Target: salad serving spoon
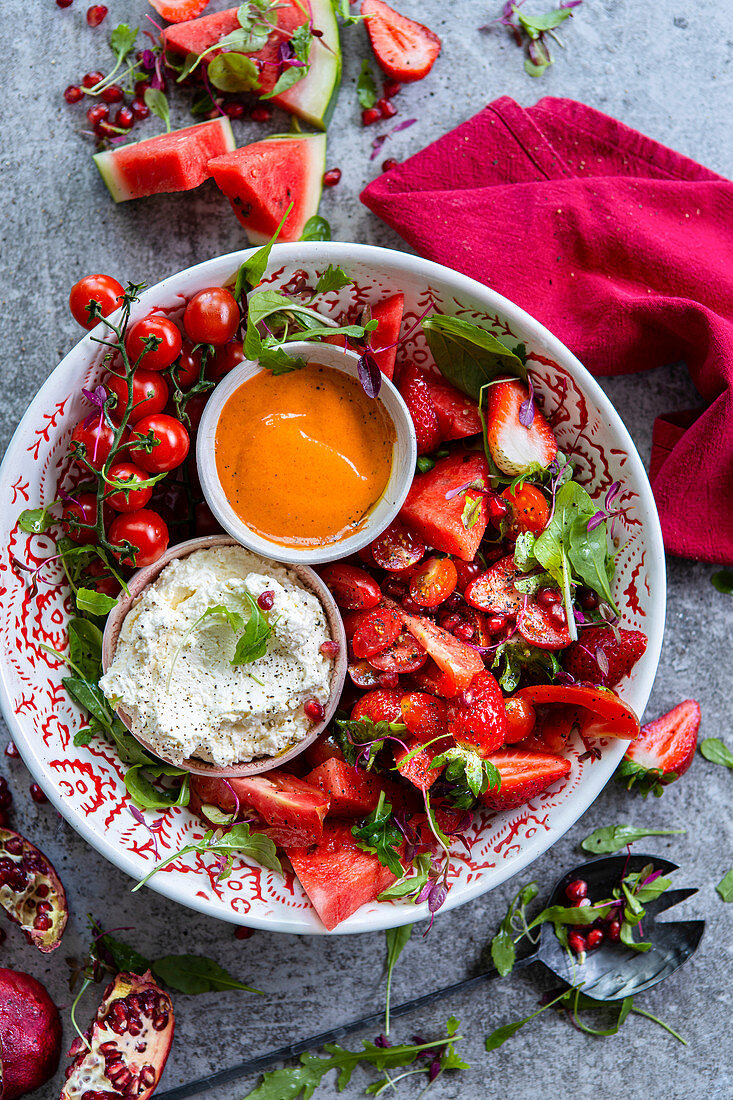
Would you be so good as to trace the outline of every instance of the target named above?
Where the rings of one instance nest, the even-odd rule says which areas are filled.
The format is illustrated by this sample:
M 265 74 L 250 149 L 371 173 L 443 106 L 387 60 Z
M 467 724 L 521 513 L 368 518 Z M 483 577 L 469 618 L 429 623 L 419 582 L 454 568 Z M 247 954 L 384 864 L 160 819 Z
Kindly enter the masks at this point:
M 697 887 L 666 891 L 653 901 L 644 903 L 643 937 L 653 945 L 644 953 L 635 952 L 620 945 L 606 942 L 587 956 L 582 966 L 563 948 L 550 923 L 541 924 L 538 940 L 531 951 L 515 961 L 515 970 L 538 961 L 569 986 L 582 981 L 582 993 L 598 1001 L 612 1002 L 644 992 L 668 977 L 692 956 L 700 943 L 705 926 L 704 920 L 657 922 L 658 915 L 697 893 Z M 381 1010 L 158 1094 L 158 1100 L 186 1100 L 216 1086 L 259 1073 L 312 1049 L 317 1049 L 330 1042 L 337 1042 L 353 1032 L 379 1027 L 384 1022 L 384 1010 Z M 625 875 L 636 873 L 652 862 L 655 871 L 667 874 L 678 869 L 677 865 L 665 859 L 648 855 L 622 855 L 606 857 L 584 863 L 563 874 L 552 891 L 546 906 L 568 905 L 565 890 L 569 883 L 579 878 L 587 882 L 589 897 L 607 898 Z M 491 967 L 474 976 L 451 984 L 391 1007 L 389 1016 L 394 1019 L 444 998 L 473 988 L 498 975 L 498 971 Z

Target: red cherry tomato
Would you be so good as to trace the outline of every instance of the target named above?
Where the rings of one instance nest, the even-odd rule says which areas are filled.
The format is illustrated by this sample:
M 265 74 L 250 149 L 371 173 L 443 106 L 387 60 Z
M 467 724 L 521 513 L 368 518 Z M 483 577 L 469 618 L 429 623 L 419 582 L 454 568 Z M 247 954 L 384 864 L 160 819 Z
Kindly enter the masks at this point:
M 371 549 L 375 560 L 380 567 L 389 571 L 399 571 L 414 565 L 421 560 L 427 548 L 401 524 L 398 520 L 394 520 L 371 544 Z
M 240 319 L 240 311 L 234 296 L 223 287 L 211 287 L 200 291 L 191 298 L 186 308 L 183 321 L 186 334 L 193 343 L 206 343 L 216 345 L 224 345 L 235 336 Z
M 505 699 L 507 722 L 506 743 L 514 743 L 523 740 L 531 734 L 536 724 L 536 713 L 534 708 L 528 700 L 516 697 Z
M 207 378 L 212 381 L 217 382 L 246 359 L 242 343 L 234 340 L 216 349 L 212 358 L 208 361 L 206 371 Z
M 156 562 L 168 547 L 169 533 L 166 524 L 157 513 L 149 509 L 142 509 L 135 512 L 119 514 L 111 525 L 108 534 L 109 542 L 118 546 L 127 542 L 135 550 L 115 552 L 115 557 L 124 565 L 135 568 L 141 568 Z
M 144 417 L 163 410 L 168 400 L 169 394 L 168 385 L 160 373 L 137 368 L 133 376 L 132 393 L 133 405 L 129 415 L 128 424 L 134 424 Z M 117 401 L 114 407 L 109 410 L 111 419 L 119 424 L 125 411 L 129 394 L 129 386 L 126 379 L 110 372 L 105 376 L 103 383 L 108 392 L 116 396 Z
M 110 454 L 112 449 L 115 432 L 105 423 L 100 424 L 99 419 L 94 419 L 92 423 L 80 422 L 73 431 L 71 441 L 71 452 L 77 454 L 76 462 L 84 469 L 88 469 L 80 459 L 82 455 L 95 470 L 101 470 Z
M 377 583 L 366 571 L 347 563 L 337 562 L 326 566 L 321 571 L 321 578 L 331 591 L 339 607 L 351 610 L 365 610 L 375 607 L 383 597 Z
M 524 484 L 513 491 L 509 486 L 501 493 L 501 497 L 509 503 L 510 511 L 506 528 L 506 537 L 515 540 L 519 534 L 527 532 L 539 536 L 548 524 L 550 511 L 549 504 L 541 490 L 532 484 Z
M 106 497 L 106 502 L 118 512 L 133 512 L 145 507 L 152 496 L 152 485 L 141 489 L 120 490 Z M 148 474 L 144 469 L 130 462 L 121 462 L 110 467 L 107 477 L 109 481 L 131 482 L 136 481 L 144 481 L 148 479 Z
M 386 650 L 380 653 L 375 653 L 370 659 L 370 664 L 380 672 L 400 674 L 414 672 L 421 668 L 427 662 L 427 653 L 417 642 L 408 631 L 403 629 L 394 643 Z
M 95 558 L 86 569 L 86 575 L 84 579 L 84 586 L 111 597 L 117 597 L 120 592 L 120 584 L 101 559 Z
M 402 713 L 400 704 L 403 692 L 389 689 L 379 689 L 365 694 L 357 701 L 352 710 L 351 715 L 352 721 L 367 718 L 374 722 L 385 721 L 392 723 L 402 723 Z
M 194 513 L 195 531 L 197 537 L 201 537 L 222 534 L 222 528 L 204 500 L 195 505 Z
M 450 558 L 430 557 L 420 565 L 410 580 L 410 594 L 413 600 L 421 606 L 430 608 L 436 607 L 451 595 L 456 588 L 458 576 L 455 564 Z
M 99 322 L 99 318 L 90 319 L 86 308 L 92 301 L 96 301 L 99 305 L 102 316 L 107 316 L 114 312 L 121 303 L 121 297 L 124 293 L 124 289 L 120 283 L 112 277 L 101 274 L 94 274 L 83 278 L 72 287 L 69 298 L 69 304 L 70 310 L 76 321 L 83 327 L 89 330 L 95 327 Z
M 128 356 L 133 365 L 137 364 L 146 370 L 153 371 L 162 371 L 171 365 L 178 357 L 182 349 L 182 336 L 176 325 L 165 316 L 153 315 L 136 322 L 129 330 L 126 336 L 125 344 Z M 146 350 L 145 340 L 154 338 L 158 341 L 157 345 Z
M 370 663 L 364 660 L 350 662 L 348 665 L 348 673 L 353 683 L 360 688 L 374 688 L 379 687 L 380 683 L 379 673 L 374 669 Z
M 357 658 L 369 658 L 389 648 L 397 638 L 402 628 L 401 618 L 392 608 L 377 608 L 365 614 L 354 633 L 353 638 L 353 652 Z
M 96 494 L 90 492 L 76 493 L 73 501 L 66 502 L 62 515 L 62 524 L 68 537 L 78 544 L 96 544 L 98 540 L 97 532 L 94 528 L 97 520 L 97 503 Z
M 190 443 L 188 433 L 183 425 L 173 417 L 163 413 L 159 413 L 142 418 L 135 426 L 135 434 L 145 436 L 151 431 L 156 442 L 150 453 L 138 448 L 131 448 L 131 455 L 136 463 L 149 472 L 154 473 L 169 471 L 180 465 L 187 456 Z
M 181 390 L 188 390 L 199 380 L 201 365 L 201 349 L 193 351 L 194 345 L 185 339 L 179 361 L 172 369 L 175 378 Z

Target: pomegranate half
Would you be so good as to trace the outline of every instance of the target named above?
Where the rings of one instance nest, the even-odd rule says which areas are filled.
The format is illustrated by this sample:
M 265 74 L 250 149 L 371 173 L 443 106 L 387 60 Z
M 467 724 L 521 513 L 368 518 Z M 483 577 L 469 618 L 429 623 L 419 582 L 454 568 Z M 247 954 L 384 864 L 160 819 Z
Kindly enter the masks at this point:
M 13 1100 L 37 1089 L 52 1077 L 58 1067 L 61 1045 L 62 1028 L 58 1010 L 42 984 L 27 973 L 0 968 L 0 1032 L 2 1076 L 0 1086 L 1 1100 Z
M 28 940 L 44 953 L 51 952 L 59 946 L 68 918 L 68 908 L 64 888 L 50 860 L 38 849 L 18 833 L 5 828 L 0 828 L 0 903 L 11 920 L 21 926 Z

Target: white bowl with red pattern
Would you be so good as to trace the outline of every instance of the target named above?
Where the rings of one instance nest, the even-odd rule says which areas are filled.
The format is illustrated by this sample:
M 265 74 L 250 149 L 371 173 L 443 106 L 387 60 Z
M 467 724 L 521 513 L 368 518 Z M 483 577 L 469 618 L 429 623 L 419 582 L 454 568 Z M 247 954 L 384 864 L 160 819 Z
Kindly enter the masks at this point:
M 37 597 L 30 596 L 24 575 L 13 559 L 38 565 L 54 551 L 50 537 L 26 535 L 16 524 L 20 512 L 56 498 L 70 471 L 67 450 L 74 425 L 87 413 L 80 387 L 94 385 L 102 374 L 100 348 L 87 336 L 69 352 L 38 392 L 10 443 L 0 473 L 0 632 L 0 701 L 11 734 L 28 767 L 57 810 L 98 851 L 137 882 L 157 863 L 152 834 L 131 813 L 123 779 L 125 768 L 110 745 L 96 736 L 89 745 L 74 747 L 74 735 L 86 722 L 63 688 L 64 665 L 41 646 L 64 650 L 73 603 L 54 564 L 43 572 L 55 582 L 41 585 Z M 439 265 L 400 252 L 356 244 L 311 242 L 273 246 L 266 283 L 284 291 L 304 278 L 312 285 L 329 264 L 341 265 L 355 282 L 324 297 L 324 307 L 333 318 L 400 291 L 405 297 L 404 333 L 432 303 L 438 311 L 487 324 L 498 337 L 524 343 L 538 399 L 563 451 L 573 453 L 579 477 L 593 497 L 600 500 L 613 482 L 621 481 L 615 534 L 620 547 L 613 589 L 624 626 L 648 635 L 647 651 L 617 690 L 639 716 L 644 711 L 654 678 L 662 642 L 665 607 L 664 554 L 658 516 L 643 464 L 625 427 L 604 392 L 567 348 L 526 312 L 480 284 Z M 523 870 L 558 839 L 585 812 L 612 775 L 625 747 L 624 742 L 608 741 L 597 760 L 581 759 L 583 745 L 570 747 L 571 770 L 567 778 L 513 811 L 477 813 L 467 835 L 469 850 L 456 844 L 445 910 L 467 902 Z M 296 934 L 323 934 L 325 930 L 291 871 L 282 876 L 239 857 L 229 878 L 218 884 L 213 860 L 189 855 L 155 875 L 148 885 L 172 899 L 208 915 L 243 925 Z M 242 251 L 204 262 L 168 278 L 145 292 L 133 312 L 133 320 L 158 307 L 176 315 L 191 295 L 204 287 L 229 283 L 248 252 Z M 379 930 L 427 917 L 427 906 L 403 902 L 375 902 L 360 909 L 334 930 L 340 934 Z M 155 836 L 160 859 L 202 836 L 204 827 L 186 808 L 144 813 L 148 825 L 162 818 Z M 424 367 L 432 360 L 419 326 L 399 352 Z

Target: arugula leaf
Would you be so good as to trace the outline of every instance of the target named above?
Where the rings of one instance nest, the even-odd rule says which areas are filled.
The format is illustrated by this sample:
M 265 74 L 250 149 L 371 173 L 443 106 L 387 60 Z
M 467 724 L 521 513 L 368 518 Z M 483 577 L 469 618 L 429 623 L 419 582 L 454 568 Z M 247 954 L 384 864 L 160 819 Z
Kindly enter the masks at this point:
M 526 907 L 537 896 L 539 889 L 536 883 L 532 882 L 520 889 L 512 900 L 498 931 L 491 941 L 491 955 L 494 965 L 501 976 L 505 976 L 512 971 L 516 956 L 514 937 L 516 932 L 523 936 L 527 927 Z
M 316 295 L 338 290 L 350 285 L 352 285 L 353 281 L 340 266 L 335 266 L 330 263 L 328 267 L 319 278 L 316 285 L 315 290 Z
M 413 930 L 414 925 L 403 925 L 403 926 L 386 930 L 387 954 L 387 979 L 385 1013 L 385 1035 L 390 1035 L 390 1006 L 392 974 L 396 963 L 400 955 L 410 938 Z
M 609 854 L 615 852 L 639 839 L 649 836 L 666 836 L 686 833 L 686 829 L 658 829 L 638 828 L 626 825 L 616 825 L 596 829 L 581 842 L 580 846 L 584 851 L 595 854 Z
M 171 988 L 183 994 L 194 995 L 209 992 L 219 992 L 233 990 L 239 990 L 256 993 L 260 991 L 235 979 L 219 964 L 208 957 L 188 954 L 165 956 L 152 962 L 152 971 Z
M 360 15 L 351 15 L 350 0 L 331 0 L 332 7 L 335 14 L 341 22 L 343 26 L 351 26 L 363 21 L 364 17 Z
M 68 622 L 69 652 L 70 661 L 74 664 L 81 674 L 91 681 L 96 682 L 102 674 L 102 662 L 101 658 L 103 637 L 101 629 L 87 619 L 75 617 Z
M 234 297 L 240 303 L 247 292 L 261 283 L 269 261 L 272 247 L 277 240 L 288 217 L 293 209 L 294 204 L 292 201 L 288 206 L 281 221 L 270 240 L 242 263 L 237 273 L 234 289 Z
M 733 594 L 733 569 L 724 569 L 714 573 L 711 577 L 711 582 L 716 589 L 720 593 L 729 595 Z
M 700 745 L 700 751 L 704 758 L 713 763 L 733 769 L 733 754 L 723 741 L 717 738 L 705 738 Z
M 431 866 L 431 857 L 426 853 L 418 853 L 412 863 L 413 874 L 407 874 L 388 887 L 378 895 L 378 900 L 398 900 L 414 894 L 415 899 L 427 882 Z
M 188 640 L 198 627 L 208 619 L 214 617 L 224 617 L 235 634 L 240 632 L 244 625 L 244 618 L 238 613 L 233 611 L 223 604 L 208 606 L 204 611 L 186 630 L 171 658 L 166 679 L 165 690 L 169 692 L 175 665 Z
M 393 874 L 401 878 L 404 874 L 404 868 L 401 862 L 400 850 L 402 843 L 402 833 L 393 820 L 391 803 L 386 800 L 385 791 L 381 790 L 377 805 L 362 826 L 354 825 L 351 831 L 361 849 L 376 854 L 381 864 L 391 870 Z
M 488 330 L 459 318 L 434 313 L 422 320 L 422 327 L 437 366 L 445 378 L 463 392 L 479 402 L 481 388 L 500 374 L 507 373 L 526 380 L 526 367 L 520 358 L 511 351 Z
M 368 109 L 374 107 L 378 98 L 377 86 L 372 73 L 370 63 L 368 59 L 363 59 L 356 87 L 357 96 L 360 106 L 364 109 Z
M 139 764 L 129 767 L 124 777 L 125 787 L 133 801 L 140 809 L 165 810 L 175 806 L 188 806 L 190 797 L 189 784 L 189 773 L 166 765 Z M 165 775 L 182 775 L 181 785 L 175 790 L 160 790 L 154 787 L 149 778 L 150 774 L 156 778 Z
M 76 605 L 79 611 L 86 612 L 98 616 L 106 616 L 118 603 L 118 599 L 92 589 L 82 587 L 77 590 L 75 595 L 76 601 Z
M 456 745 L 434 758 L 431 763 L 431 768 L 445 768 L 444 779 L 450 782 L 464 782 L 475 799 L 489 788 L 499 790 L 501 786 L 501 774 L 494 765 L 478 756 L 476 752 Z
M 526 531 L 519 534 L 516 540 L 514 552 L 514 560 L 516 565 L 524 572 L 529 572 L 537 567 L 537 560 L 534 554 L 534 548 L 536 540 L 536 536 L 531 532 Z
M 168 100 L 162 90 L 150 87 L 146 89 L 144 95 L 144 102 L 153 114 L 160 118 L 164 123 L 166 128 L 166 132 L 171 133 L 170 110 Z
M 260 833 L 250 834 L 249 823 L 241 822 L 234 825 L 226 833 L 207 831 L 200 842 L 185 846 L 160 862 L 141 880 L 132 888 L 132 892 L 136 892 L 155 874 L 169 864 L 190 853 L 223 855 L 227 857 L 228 864 L 218 877 L 220 882 L 230 874 L 234 857 L 239 854 L 253 859 L 268 869 L 282 874 L 282 867 L 277 855 L 275 843 L 268 837 Z
M 50 508 L 58 502 L 56 500 L 47 506 L 23 511 L 18 518 L 18 525 L 24 532 L 32 534 L 40 534 L 46 532 L 54 523 L 55 519 L 50 512 Z
M 571 527 L 569 535 L 568 556 L 574 572 L 585 584 L 599 594 L 616 611 L 616 607 L 609 583 L 609 558 L 606 520 L 602 521 L 598 526 L 589 531 L 587 519 L 578 517 Z M 567 485 L 576 484 L 569 481 Z
M 526 1017 L 508 1024 L 503 1025 L 497 1028 L 489 1035 L 485 1041 L 485 1048 L 488 1053 L 497 1049 L 516 1034 L 517 1031 L 533 1019 L 554 1005 L 564 997 L 566 993 L 563 993 L 530 1015 Z
M 208 78 L 212 85 L 221 91 L 231 93 L 237 93 L 257 91 L 260 87 L 258 70 L 253 60 L 244 54 L 240 53 L 220 53 L 210 61 L 207 72 Z
M 580 908 L 555 905 L 544 909 L 528 923 L 527 929 L 531 930 L 544 923 L 550 922 L 556 925 L 563 925 L 580 926 L 592 924 L 596 920 L 605 918 L 609 912 L 609 902 L 606 902 Z
M 272 627 L 257 603 L 249 593 L 245 592 L 244 596 L 250 609 L 250 616 L 238 641 L 231 662 L 233 666 L 253 663 L 267 653 L 267 643 L 273 632 Z M 241 625 L 243 619 L 238 616 Z
M 727 872 L 716 887 L 716 891 L 724 902 L 729 903 L 733 902 L 733 869 Z
M 102 952 L 107 952 L 112 959 L 113 964 L 118 971 L 128 971 L 138 974 L 144 974 L 151 966 L 151 962 L 130 946 L 107 933 L 94 940 L 91 955 L 103 962 Z M 92 930 L 96 931 L 96 925 L 92 924 Z
M 329 222 L 323 217 L 319 215 L 313 215 L 306 221 L 300 241 L 329 241 L 333 238 Z
M 302 64 L 298 65 L 289 64 L 280 74 L 272 90 L 259 98 L 266 100 L 280 94 L 306 77 L 310 69 L 309 60 L 310 50 L 313 39 L 309 21 L 295 29 L 288 43 L 293 51 L 294 57 Z

